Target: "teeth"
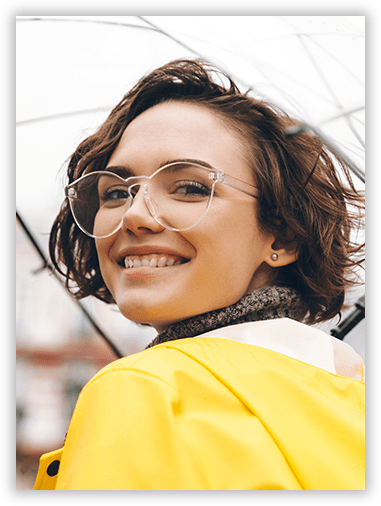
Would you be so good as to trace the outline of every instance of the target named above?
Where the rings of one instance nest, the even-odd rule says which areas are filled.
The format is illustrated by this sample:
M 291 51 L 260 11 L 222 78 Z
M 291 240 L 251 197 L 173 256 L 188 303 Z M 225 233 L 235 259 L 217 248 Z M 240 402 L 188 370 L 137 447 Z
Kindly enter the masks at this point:
M 158 262 L 158 267 L 162 267 L 166 266 L 167 259 L 165 258 L 167 257 L 161 257 Z
M 129 257 L 125 257 L 124 264 L 126 268 L 153 267 L 167 267 L 178 265 L 182 263 L 177 257 L 161 255 L 150 255 L 142 257 L 133 256 Z

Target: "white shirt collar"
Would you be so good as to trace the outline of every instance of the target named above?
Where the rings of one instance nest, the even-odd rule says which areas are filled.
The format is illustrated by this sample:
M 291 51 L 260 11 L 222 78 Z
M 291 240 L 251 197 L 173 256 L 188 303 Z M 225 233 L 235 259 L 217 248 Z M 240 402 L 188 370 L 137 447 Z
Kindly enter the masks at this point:
M 283 354 L 327 371 L 331 373 L 362 380 L 363 365 L 361 359 L 350 346 L 318 329 L 287 318 L 276 319 L 252 322 L 228 326 L 205 333 L 195 337 L 200 338 L 208 337 L 229 339 L 246 344 L 258 346 Z

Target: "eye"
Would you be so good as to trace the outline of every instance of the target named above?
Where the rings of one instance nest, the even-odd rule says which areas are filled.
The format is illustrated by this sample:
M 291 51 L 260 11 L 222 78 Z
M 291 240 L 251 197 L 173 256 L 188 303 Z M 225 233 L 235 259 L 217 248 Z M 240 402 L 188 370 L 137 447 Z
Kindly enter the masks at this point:
M 102 203 L 106 204 L 108 203 L 115 204 L 122 203 L 119 201 L 124 201 L 128 199 L 129 197 L 128 190 L 125 188 L 118 188 L 112 187 L 114 188 L 110 188 L 99 194 L 99 198 L 101 205 Z
M 200 182 L 196 181 L 178 181 L 175 186 L 172 192 L 175 196 L 186 197 L 208 197 L 210 194 L 210 189 L 206 186 Z

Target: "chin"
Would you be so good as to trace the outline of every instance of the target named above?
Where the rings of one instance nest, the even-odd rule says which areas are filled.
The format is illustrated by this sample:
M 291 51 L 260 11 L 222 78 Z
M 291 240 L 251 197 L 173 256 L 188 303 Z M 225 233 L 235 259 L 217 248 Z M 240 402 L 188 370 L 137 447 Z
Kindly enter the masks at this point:
M 188 316 L 177 314 L 179 315 L 174 314 L 174 311 L 168 308 L 168 303 L 164 304 L 164 308 L 159 305 L 155 305 L 133 301 L 131 299 L 123 303 L 117 303 L 120 312 L 125 318 L 138 324 L 148 325 L 154 328 L 159 332 L 160 332 L 176 321 L 180 321 L 187 318 Z

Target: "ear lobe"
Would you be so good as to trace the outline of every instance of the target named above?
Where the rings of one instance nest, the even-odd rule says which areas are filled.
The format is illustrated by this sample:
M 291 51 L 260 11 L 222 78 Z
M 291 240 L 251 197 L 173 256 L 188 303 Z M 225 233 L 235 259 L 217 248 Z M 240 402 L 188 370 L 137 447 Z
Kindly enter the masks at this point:
M 275 240 L 271 247 L 269 257 L 265 262 L 272 267 L 279 267 L 291 264 L 297 260 L 299 252 L 298 249 L 298 244 L 294 241 L 289 242 L 285 243 L 281 243 L 277 240 Z

